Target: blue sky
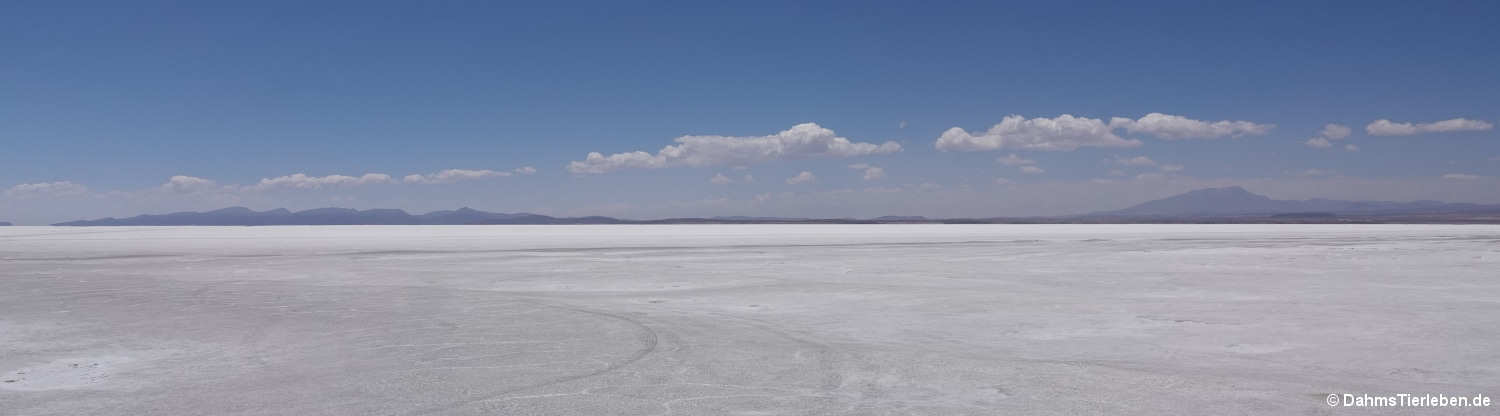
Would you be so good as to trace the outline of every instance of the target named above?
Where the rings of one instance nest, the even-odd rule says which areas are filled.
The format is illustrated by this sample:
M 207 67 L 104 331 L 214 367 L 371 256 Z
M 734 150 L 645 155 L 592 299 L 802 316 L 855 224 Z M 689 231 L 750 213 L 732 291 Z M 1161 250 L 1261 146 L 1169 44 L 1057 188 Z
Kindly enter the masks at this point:
M 13 2 L 0 7 L 0 190 L 0 220 L 40 223 L 86 217 L 245 205 L 253 208 L 392 207 L 419 211 L 467 206 L 491 210 L 647 218 L 682 215 L 931 216 L 1046 215 L 1110 209 L 1199 187 L 1236 184 L 1279 198 L 1424 199 L 1500 202 L 1500 85 L 1495 2 L 1260 2 L 1235 5 L 1189 2 L 1134 4 L 1075 2 L 913 4 L 868 2 L 816 5 L 764 2 L 753 5 L 576 3 L 538 8 L 486 3 L 425 5 L 402 2 L 205 4 Z M 656 152 L 686 136 L 715 136 L 694 158 L 592 173 L 567 168 L 589 153 Z M 814 147 L 766 156 L 756 143 L 728 150 L 713 147 L 773 136 L 807 122 L 833 133 L 804 137 Z M 1035 123 L 984 134 L 1010 114 L 1051 123 L 1064 114 L 1100 122 L 1105 132 L 1051 134 Z M 818 151 L 832 136 L 874 145 L 895 141 L 900 151 Z M 938 138 L 956 126 L 976 138 L 972 145 L 938 149 Z M 1318 148 L 1308 144 L 1328 124 L 1347 126 L 1352 133 Z M 1245 129 L 1201 130 L 1221 121 L 1251 123 Z M 434 180 L 404 180 L 449 169 L 465 170 Z M 1365 128 L 1381 118 L 1395 123 L 1377 136 Z M 1153 113 L 1176 117 L 1152 125 L 1141 118 Z M 1110 135 L 1139 145 L 1113 147 Z M 391 179 L 352 180 L 372 172 Z M 804 171 L 813 179 L 787 183 Z M 1059 151 L 1055 143 L 1084 144 Z

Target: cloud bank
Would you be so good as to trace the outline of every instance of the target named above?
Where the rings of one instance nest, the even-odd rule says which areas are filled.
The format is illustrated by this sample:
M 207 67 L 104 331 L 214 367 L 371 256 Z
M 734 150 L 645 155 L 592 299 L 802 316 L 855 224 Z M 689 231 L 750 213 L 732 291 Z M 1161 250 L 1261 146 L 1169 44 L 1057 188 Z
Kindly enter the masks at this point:
M 639 151 L 612 154 L 607 156 L 598 152 L 590 152 L 584 161 L 571 161 L 566 168 L 574 174 L 598 174 L 625 169 L 654 169 L 685 166 L 748 165 L 776 160 L 849 157 L 894 153 L 901 150 L 901 145 L 892 141 L 879 144 L 852 141 L 814 123 L 803 123 L 773 135 L 742 137 L 708 135 L 704 136 L 690 135 L 674 139 L 677 144 L 664 147 L 655 154 Z
M 1215 121 L 1211 122 L 1191 119 L 1186 117 L 1159 113 L 1152 113 L 1135 120 L 1117 117 L 1112 118 L 1109 124 L 1111 129 L 1122 128 L 1131 133 L 1143 133 L 1165 140 L 1204 139 L 1213 139 L 1227 137 L 1239 137 L 1249 135 L 1264 135 L 1274 128 L 1274 124 L 1263 124 L 1246 121 Z
M 936 148 L 943 151 L 986 151 L 1006 149 L 1046 151 L 1071 151 L 1083 147 L 1132 147 L 1141 145 L 1141 141 L 1126 139 L 1115 135 L 1110 127 L 1101 120 L 1065 114 L 1054 118 L 1043 117 L 1028 119 L 1019 115 L 1010 115 L 1003 118 L 1001 122 L 982 132 L 970 132 L 958 127 L 950 128 L 939 137 L 935 144 Z
M 1001 122 L 982 132 L 970 132 L 958 127 L 950 128 L 939 137 L 935 144 L 936 148 L 945 151 L 986 151 L 1006 149 L 1044 151 L 1071 151 L 1085 147 L 1134 147 L 1142 144 L 1139 140 L 1122 138 L 1114 132 L 1122 129 L 1129 133 L 1150 135 L 1163 140 L 1208 139 L 1265 134 L 1276 126 L 1245 121 L 1202 121 L 1176 115 L 1151 113 L 1138 119 L 1114 117 L 1107 123 L 1101 119 L 1078 117 L 1066 114 L 1053 118 L 1038 117 L 1029 119 L 1019 115 L 1008 115 Z
M 327 187 L 393 183 L 390 175 L 378 173 L 367 173 L 358 177 L 335 174 L 321 177 L 311 176 L 301 173 L 272 178 L 263 178 L 257 184 L 249 186 L 248 189 L 255 190 L 294 189 L 319 189 Z
M 409 184 L 443 184 L 495 177 L 507 177 L 516 174 L 531 174 L 535 172 L 534 168 L 528 166 L 508 171 L 498 171 L 485 169 L 481 170 L 449 169 L 433 173 L 407 175 L 401 181 Z
M 1387 119 L 1374 120 L 1365 127 L 1367 134 L 1375 136 L 1406 136 L 1427 133 L 1436 133 L 1474 131 L 1485 131 L 1493 129 L 1494 125 L 1488 122 L 1463 118 L 1452 119 L 1428 123 L 1393 122 Z

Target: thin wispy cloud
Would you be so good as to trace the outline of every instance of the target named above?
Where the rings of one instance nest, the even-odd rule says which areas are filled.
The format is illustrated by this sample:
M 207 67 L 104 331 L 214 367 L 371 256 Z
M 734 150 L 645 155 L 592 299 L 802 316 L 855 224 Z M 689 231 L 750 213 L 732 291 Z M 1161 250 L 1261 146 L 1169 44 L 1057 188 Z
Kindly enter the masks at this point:
M 1115 156 L 1113 159 L 1113 163 L 1120 166 L 1139 167 L 1143 167 L 1158 166 L 1157 162 L 1145 156 L 1127 157 Z
M 807 171 L 803 171 L 798 174 L 784 181 L 788 184 L 794 184 L 792 185 L 810 183 L 816 181 L 816 176 L 812 173 Z
M 1037 163 L 1033 160 L 1027 159 L 1017 156 L 1014 152 L 1005 156 L 997 158 L 996 162 L 1005 166 L 1015 166 L 1034 165 Z
M 849 169 L 862 170 L 863 172 L 863 180 L 868 181 L 881 179 L 885 177 L 885 172 L 883 168 L 865 163 L 860 163 L 849 165 Z
M 86 186 L 68 181 L 57 181 L 53 182 L 30 183 L 14 185 L 0 194 L 8 198 L 25 199 L 41 197 L 60 197 L 82 195 L 90 192 Z

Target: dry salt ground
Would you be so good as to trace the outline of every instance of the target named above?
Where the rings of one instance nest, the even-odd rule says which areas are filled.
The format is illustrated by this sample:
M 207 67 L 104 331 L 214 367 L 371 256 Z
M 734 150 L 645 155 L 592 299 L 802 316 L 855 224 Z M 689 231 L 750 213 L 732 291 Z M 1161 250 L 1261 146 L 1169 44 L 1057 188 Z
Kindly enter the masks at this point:
M 1328 393 L 1500 395 L 1500 226 L 1328 225 L 632 225 L 614 226 L 0 228 L 0 415 L 472 415 L 735 415 L 1254 414 L 1496 414 L 1500 409 L 1350 409 L 1325 405 Z

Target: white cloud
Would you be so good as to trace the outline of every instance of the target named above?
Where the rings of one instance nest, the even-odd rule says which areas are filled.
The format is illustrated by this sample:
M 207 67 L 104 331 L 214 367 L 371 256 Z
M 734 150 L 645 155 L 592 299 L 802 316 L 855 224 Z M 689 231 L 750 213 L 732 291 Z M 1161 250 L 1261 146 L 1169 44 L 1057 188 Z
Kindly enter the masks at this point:
M 802 171 L 797 175 L 786 180 L 786 184 L 798 184 L 809 183 L 815 181 L 816 179 L 815 175 L 810 172 L 806 171 Z
M 1143 156 L 1139 156 L 1128 158 L 1117 156 L 1113 156 L 1113 163 L 1117 165 L 1137 167 L 1152 166 L 1156 166 L 1158 163 L 1148 157 Z
M 905 129 L 909 124 L 907 121 L 903 120 L 898 123 L 898 128 L 903 129 Z
M 513 172 L 524 175 L 529 175 L 534 174 L 538 171 L 534 167 L 528 166 L 524 166 L 522 167 L 513 169 Z
M 1248 135 L 1264 135 L 1274 128 L 1274 124 L 1262 124 L 1245 121 L 1231 121 L 1227 120 L 1210 122 L 1191 119 L 1182 116 L 1157 113 L 1151 113 L 1136 120 L 1118 117 L 1112 118 L 1109 124 L 1110 129 L 1122 128 L 1131 133 L 1144 133 L 1166 140 L 1197 139 L 1209 139 L 1225 137 L 1238 137 Z
M 414 174 L 405 176 L 402 181 L 411 184 L 445 184 L 468 180 L 474 180 L 495 177 L 505 177 L 512 176 L 512 171 L 498 171 L 485 169 L 481 170 L 455 169 L 448 169 L 442 171 L 426 174 Z
M 214 181 L 202 178 L 182 175 L 171 176 L 168 181 L 160 186 L 163 190 L 176 193 L 190 193 L 210 191 L 218 188 Z
M 1442 176 L 1443 179 L 1454 180 L 1477 180 L 1483 177 L 1478 175 L 1457 173 L 1450 173 Z
M 1006 156 L 1002 157 L 996 159 L 996 162 L 1006 166 L 1016 166 L 1033 165 L 1037 163 L 1033 160 L 1025 159 L 1020 157 L 1013 153 Z
M 1318 136 L 1333 140 L 1340 140 L 1352 135 L 1352 129 L 1347 126 L 1333 123 L 1324 125 Z
M 1318 136 L 1308 139 L 1303 143 L 1307 146 L 1313 148 L 1325 149 L 1330 148 L 1334 145 L 1332 141 L 1337 141 L 1346 138 L 1352 134 L 1352 130 L 1348 127 L 1343 125 L 1332 123 L 1328 123 L 1319 132 Z M 1343 147 L 1349 151 L 1357 151 L 1358 147 L 1352 144 L 1348 144 Z
M 24 184 L 18 184 L 4 191 L 3 195 L 10 198 L 25 199 L 37 197 L 56 197 L 82 195 L 88 192 L 88 187 L 68 181 L 57 181 L 51 182 Z
M 1446 120 L 1429 123 L 1413 123 L 1405 122 L 1399 123 L 1384 119 L 1375 120 L 1365 127 L 1367 134 L 1379 136 L 1403 136 L 1424 133 L 1458 132 L 1463 131 L 1483 131 L 1493 129 L 1494 125 L 1485 121 L 1460 118 Z
M 1071 151 L 1083 147 L 1133 147 L 1141 145 L 1140 141 L 1121 138 L 1113 133 L 1111 128 L 1101 120 L 1081 117 L 1066 114 L 1053 118 L 1040 117 L 1029 119 L 1019 115 L 1009 115 L 986 131 L 972 133 L 958 127 L 951 128 L 944 132 L 935 143 L 937 149 L 945 151 L 987 151 L 1005 149 L 1052 151 Z
M 726 176 L 721 173 L 717 173 L 709 179 L 710 183 L 718 185 L 726 185 L 734 182 L 732 179 Z
M 1178 172 L 1183 170 L 1185 168 L 1181 165 L 1162 165 L 1158 168 L 1163 172 Z
M 300 189 L 318 189 L 330 186 L 343 186 L 392 183 L 391 175 L 376 173 L 368 173 L 358 177 L 339 175 L 331 175 L 320 177 L 309 176 L 301 173 L 291 175 L 261 179 L 257 184 L 247 187 L 252 190 L 265 190 L 281 188 Z
M 994 179 L 994 183 L 996 184 L 1003 185 L 1007 185 L 1015 183 L 1009 179 L 1001 177 L 998 177 Z
M 590 152 L 585 160 L 570 162 L 567 167 L 570 172 L 581 174 L 599 174 L 622 169 L 639 168 L 651 169 L 684 166 L 745 165 L 776 160 L 860 156 L 895 153 L 901 150 L 901 146 L 892 140 L 881 144 L 855 142 L 835 135 L 834 131 L 812 123 L 804 123 L 773 135 L 746 137 L 712 136 L 683 136 L 674 140 L 677 144 L 664 147 L 655 154 L 639 151 L 606 155 L 596 152 Z
M 1036 166 L 1023 166 L 1019 168 L 1021 172 L 1028 174 L 1037 174 L 1044 173 L 1045 170 Z
M 864 170 L 863 178 L 867 181 L 884 178 L 885 174 L 883 168 L 865 163 L 858 163 L 847 166 L 851 169 L 860 170 Z

